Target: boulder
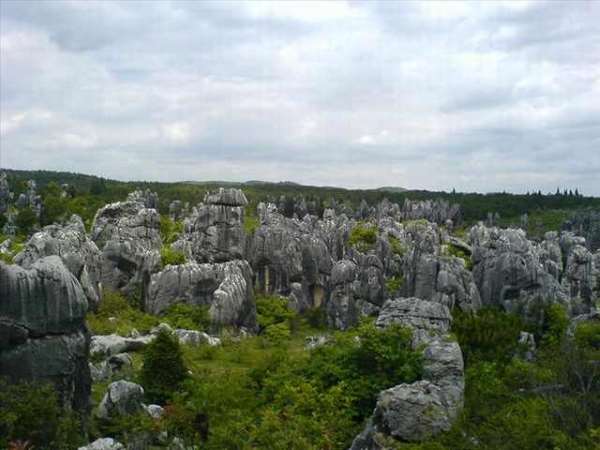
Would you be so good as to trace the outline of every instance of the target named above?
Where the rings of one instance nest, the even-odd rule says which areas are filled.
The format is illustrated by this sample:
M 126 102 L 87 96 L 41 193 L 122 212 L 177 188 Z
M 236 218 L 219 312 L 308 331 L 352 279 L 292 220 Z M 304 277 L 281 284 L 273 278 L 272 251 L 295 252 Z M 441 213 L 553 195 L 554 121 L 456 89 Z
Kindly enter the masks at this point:
M 34 262 L 46 256 L 55 255 L 59 256 L 65 265 L 79 281 L 86 295 L 89 305 L 93 308 L 98 304 L 101 297 L 101 277 L 102 255 L 95 243 L 87 237 L 83 222 L 79 216 L 73 215 L 69 221 L 63 226 L 57 224 L 49 225 L 33 235 L 25 245 L 22 251 L 14 257 L 14 262 L 25 268 L 31 267 Z
M 66 267 L 58 256 L 49 256 L 35 261 L 29 269 L 0 262 L 0 375 L 13 382 L 28 380 L 50 382 L 55 385 L 63 404 L 84 414 L 88 411 L 91 380 L 88 364 L 89 336 L 84 322 L 87 309 L 87 299 L 78 281 Z
M 123 337 L 116 334 L 109 335 L 95 335 L 91 337 L 90 354 L 95 357 L 100 356 L 108 357 L 126 352 L 138 351 L 143 348 L 154 339 L 154 335 L 147 335 L 135 337 Z
M 104 290 L 120 291 L 126 294 L 133 293 L 141 289 L 144 295 L 151 273 L 159 271 L 161 264 L 160 251 L 162 244 L 160 233 L 160 216 L 155 209 L 146 207 L 146 201 L 143 195 L 132 193 L 127 201 L 114 203 L 105 206 L 96 213 L 92 227 L 91 238 L 96 244 L 102 253 L 102 282 Z
M 206 264 L 200 264 L 192 262 L 176 266 L 170 265 L 158 273 L 152 275 L 146 306 L 146 310 L 154 314 L 159 314 L 176 302 L 182 302 L 195 305 L 205 305 L 209 307 L 209 313 L 213 323 L 217 325 L 231 325 L 253 329 L 256 325 L 256 308 L 254 300 L 252 284 L 252 270 L 247 262 L 242 260 L 237 260 L 224 263 Z
M 109 385 L 105 394 L 98 408 L 97 415 L 100 419 L 109 419 L 121 416 L 131 415 L 136 413 L 145 409 L 143 403 L 144 390 L 141 386 L 135 383 L 123 380 L 113 382 Z
M 221 344 L 221 340 L 217 337 L 210 336 L 206 333 L 198 331 L 193 330 L 179 329 L 175 329 L 174 332 L 178 338 L 180 343 L 187 345 L 196 346 L 205 344 L 211 346 L 217 346 Z
M 244 207 L 247 201 L 242 191 L 237 189 L 222 189 L 206 195 L 204 201 L 193 212 L 191 216 L 184 221 L 184 232 L 177 241 L 173 244 L 173 248 L 184 253 L 189 260 L 204 263 L 223 262 L 238 259 L 243 259 L 245 255 L 246 237 L 244 226 Z
M 100 438 L 85 446 L 78 448 L 78 450 L 125 450 L 125 446 L 120 443 L 112 438 Z

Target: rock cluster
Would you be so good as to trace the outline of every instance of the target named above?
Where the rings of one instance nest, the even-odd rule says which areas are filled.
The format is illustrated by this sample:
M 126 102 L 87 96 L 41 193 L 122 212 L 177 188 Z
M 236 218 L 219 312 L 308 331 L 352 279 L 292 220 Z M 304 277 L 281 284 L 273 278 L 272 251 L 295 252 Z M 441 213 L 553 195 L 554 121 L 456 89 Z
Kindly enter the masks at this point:
M 73 215 L 69 221 L 63 226 L 56 224 L 47 226 L 42 230 L 34 234 L 29 240 L 22 251 L 14 257 L 14 262 L 25 268 L 29 268 L 36 261 L 46 256 L 55 255 L 59 256 L 65 265 L 79 281 L 85 293 L 91 307 L 96 307 L 101 297 L 101 278 L 102 256 L 95 243 L 90 240 L 86 234 L 84 224 L 79 216 Z
M 91 382 L 88 361 L 89 338 L 84 320 L 88 305 L 86 296 L 78 281 L 57 256 L 47 256 L 36 261 L 27 269 L 14 265 L 6 265 L 0 261 L 0 375 L 12 381 L 34 380 L 54 383 L 64 405 L 84 413 L 88 410 L 88 406 Z
M 202 263 L 219 263 L 244 258 L 245 252 L 244 208 L 249 203 L 241 190 L 232 188 L 228 189 L 221 188 L 217 191 L 205 195 L 204 202 L 194 209 L 191 216 L 184 221 L 184 234 L 173 244 L 173 248 L 183 252 L 188 259 Z
M 155 274 L 151 278 L 146 306 L 146 310 L 155 314 L 161 313 L 174 303 L 181 302 L 196 305 L 205 305 L 209 307 L 209 313 L 214 324 L 221 325 L 231 325 L 253 329 L 256 324 L 256 311 L 252 286 L 252 270 L 249 264 L 243 260 L 235 260 L 226 263 L 202 264 L 191 262 L 176 266 L 172 265 Z
M 410 327 L 413 331 L 413 347 L 423 349 L 423 378 L 413 383 L 397 385 L 380 393 L 372 416 L 363 432 L 356 437 L 350 450 L 378 450 L 386 448 L 386 442 L 390 439 L 413 442 L 424 440 L 451 428 L 463 405 L 464 393 L 464 371 L 462 355 L 459 345 L 450 339 L 447 333 L 451 322 L 451 316 L 447 307 L 441 304 L 416 298 L 401 298 L 387 301 L 383 307 L 376 323 L 380 327 L 385 327 L 395 323 Z
M 135 192 L 129 195 L 127 201 L 114 203 L 105 206 L 96 213 L 92 227 L 91 238 L 96 244 L 102 253 L 102 266 L 101 273 L 103 288 L 109 290 L 130 293 L 138 291 L 144 291 L 150 279 L 150 275 L 160 269 L 160 251 L 162 244 L 160 233 L 160 217 L 156 209 L 146 207 L 146 204 L 155 204 L 155 196 L 139 192 Z
M 7 176 L 5 172 L 0 172 L 0 214 L 5 214 L 8 210 L 9 202 L 12 198 L 12 194 L 9 187 Z
M 35 180 L 29 180 L 27 183 L 27 190 L 23 193 L 20 194 L 16 201 L 16 206 L 21 209 L 27 207 L 31 208 L 39 219 L 43 208 L 41 196 L 37 194 L 37 186 Z

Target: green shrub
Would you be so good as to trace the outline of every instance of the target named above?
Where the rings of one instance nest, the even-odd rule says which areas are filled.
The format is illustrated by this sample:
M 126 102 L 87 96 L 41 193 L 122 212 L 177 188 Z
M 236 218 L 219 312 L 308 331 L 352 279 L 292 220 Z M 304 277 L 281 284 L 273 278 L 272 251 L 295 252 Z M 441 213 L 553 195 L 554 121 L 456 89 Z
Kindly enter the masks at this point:
M 20 233 L 28 236 L 38 222 L 36 215 L 30 207 L 24 207 L 18 211 L 15 221 L 15 224 Z
M 383 330 L 376 328 L 372 321 L 362 322 L 354 332 L 337 333 L 333 339 L 325 345 L 316 348 L 311 354 L 306 373 L 309 378 L 314 380 L 325 390 L 337 385 L 341 386 L 352 403 L 352 416 L 359 421 L 371 414 L 374 406 L 377 394 L 382 390 L 404 382 L 408 383 L 418 380 L 421 376 L 421 355 L 411 348 L 411 331 L 399 326 L 391 326 Z
M 496 309 L 485 308 L 475 313 L 466 313 L 454 309 L 452 331 L 456 336 L 461 347 L 466 364 L 475 360 L 507 362 L 512 358 L 518 347 L 518 340 L 520 333 L 524 328 L 522 321 L 517 315 L 506 313 Z
M 88 313 L 86 320 L 91 331 L 95 334 L 110 334 L 114 333 L 125 336 L 135 329 L 141 332 L 147 332 L 159 323 L 158 317 L 147 314 L 134 307 L 124 296 L 117 292 L 105 291 L 99 304 L 98 309 L 95 313 Z
M 143 354 L 143 364 L 140 375 L 140 380 L 141 384 L 144 388 L 146 397 L 150 402 L 163 404 L 172 397 L 173 393 L 176 392 L 187 377 L 187 369 L 184 363 L 182 351 L 178 339 L 165 330 L 161 330 L 153 341 L 145 347 Z
M 450 256 L 453 256 L 464 260 L 465 266 L 468 270 L 473 270 L 473 263 L 471 259 L 471 255 L 464 249 L 453 244 L 449 244 L 445 246 L 446 254 Z
M 162 247 L 160 254 L 161 254 L 161 258 L 162 266 L 164 267 L 168 265 L 180 265 L 186 263 L 186 258 L 183 252 L 175 250 L 168 245 Z
M 375 226 L 362 223 L 358 223 L 351 231 L 349 236 L 348 243 L 351 247 L 355 247 L 360 251 L 364 253 L 374 248 L 377 240 L 377 230 Z
M 165 215 L 161 215 L 160 220 L 160 233 L 162 241 L 164 246 L 168 246 L 177 240 L 179 236 L 183 231 L 183 222 L 179 221 L 179 222 L 174 221 L 169 217 Z
M 21 382 L 17 384 L 9 384 L 0 378 L 0 448 L 9 448 L 10 441 L 29 441 L 30 448 L 56 450 L 69 450 L 84 444 L 82 437 L 82 425 L 73 412 L 64 410 L 60 407 L 57 393 L 51 385 L 47 384 Z
M 252 235 L 260 226 L 260 221 L 258 217 L 254 215 L 246 214 L 244 218 L 244 229 L 247 234 Z
M 291 335 L 290 328 L 287 323 L 279 323 L 270 325 L 265 328 L 262 334 L 267 341 L 271 343 L 279 344 L 284 342 L 290 339 Z
M 391 235 L 388 235 L 388 240 L 390 244 L 392 251 L 395 255 L 402 256 L 406 253 L 406 248 L 399 239 Z
M 209 307 L 205 305 L 191 305 L 183 303 L 175 303 L 168 308 L 163 318 L 164 322 L 168 323 L 171 327 L 202 331 L 209 330 L 211 323 L 209 312 Z
M 257 319 L 260 328 L 263 330 L 272 325 L 283 323 L 289 323 L 295 317 L 296 313 L 287 306 L 287 299 L 275 296 L 261 296 L 256 299 Z
M 392 295 L 396 294 L 400 290 L 404 283 L 404 279 L 402 275 L 396 275 L 387 279 L 385 282 L 386 292 L 387 290 L 388 295 Z

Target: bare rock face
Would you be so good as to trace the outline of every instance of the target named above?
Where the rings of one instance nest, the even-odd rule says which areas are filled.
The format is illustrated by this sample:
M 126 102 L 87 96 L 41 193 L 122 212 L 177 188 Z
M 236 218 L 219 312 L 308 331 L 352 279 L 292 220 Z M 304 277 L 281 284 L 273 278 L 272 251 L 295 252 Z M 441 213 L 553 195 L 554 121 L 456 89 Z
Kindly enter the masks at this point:
M 568 253 L 563 278 L 563 286 L 568 290 L 569 294 L 572 299 L 580 299 L 589 305 L 592 299 L 594 267 L 593 260 L 593 255 L 587 248 L 578 244 L 571 247 Z
M 173 244 L 173 248 L 183 252 L 188 259 L 199 263 L 214 262 L 223 262 L 238 259 L 243 259 L 245 254 L 244 207 L 247 203 L 247 199 L 241 190 L 221 188 L 217 191 L 206 195 L 204 201 L 195 209 L 190 217 L 184 221 L 184 232 L 178 241 Z
M 578 211 L 563 224 L 562 229 L 570 231 L 584 237 L 586 239 L 587 247 L 592 251 L 600 250 L 600 210 L 587 210 L 585 211 Z
M 139 289 L 145 290 L 151 274 L 160 269 L 160 251 L 162 244 L 160 233 L 160 216 L 155 209 L 145 207 L 146 203 L 150 202 L 143 193 L 131 193 L 126 202 L 119 202 L 107 205 L 100 209 L 96 214 L 91 233 L 91 238 L 102 252 L 102 280 L 103 288 L 109 290 L 118 290 L 124 293 L 129 293 Z
M 256 310 L 252 286 L 252 269 L 246 261 L 237 260 L 218 264 L 200 264 L 193 262 L 175 266 L 170 265 L 160 272 L 152 275 L 146 307 L 149 312 L 157 314 L 163 312 L 171 305 L 178 302 L 182 302 L 195 305 L 208 305 L 212 322 L 216 325 L 231 325 L 253 329 L 256 325 Z
M 121 380 L 111 383 L 108 387 L 106 392 L 98 408 L 97 414 L 100 419 L 110 419 L 116 417 L 130 415 L 137 413 L 144 410 L 143 400 L 144 392 L 143 388 L 139 385 L 128 381 Z
M 78 448 L 78 450 L 125 450 L 125 446 L 120 443 L 112 438 L 100 438 L 85 446 Z
M 15 256 L 14 261 L 25 268 L 31 267 L 34 262 L 46 256 L 55 255 L 59 256 L 65 265 L 79 281 L 86 295 L 90 307 L 94 308 L 98 303 L 101 297 L 101 276 L 102 256 L 95 243 L 90 240 L 86 234 L 84 224 L 79 216 L 73 215 L 69 221 L 63 226 L 56 224 L 50 225 L 33 235 L 20 253 Z
M 3 214 L 7 212 L 9 203 L 12 197 L 9 186 L 6 174 L 5 172 L 1 172 L 0 175 L 0 214 Z
M 447 334 L 451 321 L 451 316 L 447 307 L 441 304 L 414 298 L 401 298 L 386 302 L 381 311 L 376 323 L 379 327 L 385 327 L 395 323 L 410 327 L 413 331 L 413 345 L 417 348 L 423 347 L 423 379 L 410 384 L 404 383 L 383 391 L 379 394 L 375 410 L 364 431 L 355 438 L 350 450 L 379 450 L 387 448 L 390 440 L 417 442 L 423 441 L 451 428 L 463 405 L 464 393 L 464 368 L 461 350 L 458 344 L 450 340 Z
M 540 301 L 558 301 L 570 307 L 567 294 L 553 274 L 545 270 L 538 249 L 527 239 L 523 230 L 517 229 L 507 229 L 489 228 L 479 225 L 472 228 L 470 232 L 470 239 L 473 246 L 473 274 L 484 305 L 498 305 L 509 311 L 527 311 L 530 306 Z
M 0 262 L 0 375 L 14 382 L 28 380 L 51 382 L 56 386 L 63 404 L 83 413 L 87 413 L 91 383 L 88 362 L 89 338 L 84 320 L 88 305 L 85 295 L 78 281 L 66 267 L 58 256 L 48 256 L 35 261 L 29 269 Z

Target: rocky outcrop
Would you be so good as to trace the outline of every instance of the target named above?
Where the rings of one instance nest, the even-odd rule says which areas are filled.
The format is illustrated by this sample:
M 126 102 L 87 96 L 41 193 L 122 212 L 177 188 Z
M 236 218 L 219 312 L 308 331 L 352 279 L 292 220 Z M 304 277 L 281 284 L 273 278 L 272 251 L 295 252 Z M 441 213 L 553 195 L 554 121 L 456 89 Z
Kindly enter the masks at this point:
M 28 380 L 50 382 L 55 385 L 63 404 L 83 413 L 87 412 L 91 383 L 88 362 L 89 337 L 83 320 L 88 307 L 86 297 L 78 281 L 66 267 L 58 256 L 48 256 L 35 261 L 29 269 L 0 262 L 0 375 L 14 382 Z
M 463 405 L 464 391 L 464 368 L 461 350 L 456 342 L 451 341 L 447 333 L 452 318 L 447 307 L 441 304 L 414 298 L 402 298 L 385 302 L 377 321 L 377 326 L 384 327 L 394 324 L 398 324 L 410 327 L 413 331 L 413 347 L 423 349 L 423 379 L 410 384 L 401 384 L 383 391 L 379 394 L 374 412 L 363 432 L 356 437 L 350 450 L 379 450 L 387 448 L 390 440 L 417 442 L 425 440 L 451 428 Z
M 195 305 L 205 305 L 209 307 L 209 313 L 214 324 L 218 326 L 229 325 L 254 329 L 256 325 L 256 310 L 252 286 L 252 269 L 246 261 L 237 260 L 219 264 L 200 264 L 193 262 L 175 266 L 170 265 L 160 272 L 152 275 L 146 306 L 147 311 L 156 314 L 163 312 L 171 305 L 178 302 L 182 302 Z
M 130 370 L 133 366 L 133 361 L 131 357 L 128 353 L 118 353 L 101 362 L 94 364 L 90 362 L 90 371 L 92 379 L 95 382 L 103 381 L 108 379 L 120 372 Z
M 37 194 L 37 188 L 35 180 L 28 180 L 27 183 L 27 190 L 23 193 L 20 194 L 16 201 L 16 206 L 19 208 L 23 208 L 28 207 L 32 209 L 36 215 L 37 219 L 41 216 L 42 208 L 43 208 L 41 196 Z
M 121 416 L 132 415 L 144 410 L 143 400 L 144 392 L 143 388 L 139 385 L 128 381 L 121 380 L 113 382 L 109 385 L 105 394 L 98 408 L 97 413 L 98 418 L 103 419 L 109 419 Z
M 160 218 L 157 210 L 144 206 L 152 201 L 147 199 L 144 193 L 131 193 L 127 201 L 110 204 L 103 207 L 96 213 L 92 227 L 91 238 L 102 252 L 102 280 L 103 288 L 107 290 L 118 290 L 127 294 L 141 289 L 143 297 L 150 278 L 150 274 L 160 269 L 160 251 L 162 244 L 160 233 Z
M 0 176 L 0 214 L 4 214 L 8 211 L 9 201 L 11 200 L 12 196 L 9 186 L 6 173 L 1 171 Z
M 500 306 L 509 311 L 522 312 L 526 314 L 529 309 L 540 302 L 558 302 L 570 307 L 568 295 L 553 274 L 545 270 L 539 251 L 532 242 L 526 239 L 525 232 L 519 229 L 509 229 L 487 228 L 482 225 L 477 225 L 470 230 L 470 238 L 473 249 L 472 257 L 474 265 L 473 272 L 474 278 L 479 290 L 483 304 Z
M 109 335 L 95 335 L 91 337 L 90 354 L 93 357 L 108 357 L 122 353 L 128 352 L 132 352 L 140 350 L 150 343 L 154 337 L 153 335 L 147 335 L 135 337 L 125 337 L 114 334 Z
M 184 234 L 173 244 L 173 248 L 183 252 L 188 259 L 199 263 L 214 262 L 222 262 L 244 258 L 245 252 L 244 207 L 247 203 L 247 199 L 241 190 L 220 188 L 218 191 L 206 194 L 204 202 L 194 209 L 191 216 L 184 221 Z
M 73 215 L 69 221 L 63 226 L 56 224 L 47 226 L 42 230 L 34 234 L 26 244 L 23 250 L 14 257 L 14 262 L 25 268 L 31 267 L 34 262 L 46 256 L 55 255 L 59 256 L 65 265 L 79 281 L 86 295 L 89 305 L 93 308 L 97 305 L 101 297 L 101 274 L 102 256 L 95 243 L 87 237 L 83 222 L 79 216 Z
M 585 210 L 576 212 L 562 225 L 562 229 L 570 231 L 585 238 L 589 249 L 595 251 L 600 249 L 600 210 Z
M 99 438 L 93 442 L 83 447 L 79 447 L 78 450 L 125 450 L 125 446 L 112 438 Z

